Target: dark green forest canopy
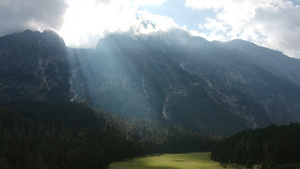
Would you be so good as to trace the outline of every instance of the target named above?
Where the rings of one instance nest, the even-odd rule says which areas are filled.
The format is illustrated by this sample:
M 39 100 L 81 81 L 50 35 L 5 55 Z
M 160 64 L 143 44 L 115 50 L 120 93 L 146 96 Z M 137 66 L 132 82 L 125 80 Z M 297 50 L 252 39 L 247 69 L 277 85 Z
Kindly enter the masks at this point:
M 19 102 L 8 102 L 0 104 L 0 169 L 10 169 L 14 168 L 19 169 L 45 168 L 50 169 L 65 169 L 69 168 L 82 169 L 106 168 L 112 161 L 118 161 L 148 154 L 159 153 L 175 153 L 197 151 L 209 151 L 219 138 L 206 134 L 207 135 L 189 131 L 175 125 L 163 125 L 157 122 L 138 119 L 129 121 L 102 111 L 97 111 L 84 104 L 66 103 L 51 103 L 39 102 L 21 101 Z
M 97 111 L 82 103 L 78 104 L 72 103 L 52 103 L 23 101 L 21 102 L 8 102 L 0 104 L 0 169 L 10 169 L 15 168 L 19 169 L 45 168 L 49 169 L 86 168 L 106 168 L 112 162 L 142 156 L 147 154 L 166 153 L 179 153 L 197 151 L 212 151 L 212 159 L 225 163 L 234 163 L 243 164 L 250 168 L 255 164 L 262 164 L 262 167 L 270 169 L 279 168 L 292 168 L 299 167 L 300 155 L 300 124 L 296 123 L 280 126 L 271 126 L 266 128 L 246 131 L 238 133 L 220 141 L 220 138 L 212 135 L 189 131 L 179 126 L 168 124 L 163 124 L 154 121 L 142 119 L 124 119 L 106 112 L 101 111 Z
M 212 152 L 211 159 L 219 161 L 222 163 L 235 163 L 244 164 L 251 168 L 253 164 L 262 164 L 262 167 L 267 169 L 284 168 L 295 168 L 300 167 L 300 145 L 299 147 L 300 139 L 300 123 L 291 123 L 288 125 L 277 126 L 273 125 L 269 127 L 260 129 L 244 131 L 233 135 L 221 141 L 215 148 Z

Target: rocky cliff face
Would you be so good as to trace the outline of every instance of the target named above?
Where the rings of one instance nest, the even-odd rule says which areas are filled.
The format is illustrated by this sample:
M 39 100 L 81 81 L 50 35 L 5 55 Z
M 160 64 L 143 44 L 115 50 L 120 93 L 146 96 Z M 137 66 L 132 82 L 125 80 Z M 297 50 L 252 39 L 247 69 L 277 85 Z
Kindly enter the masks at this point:
M 299 74 L 292 70 L 298 70 L 299 60 L 288 57 L 279 52 L 264 48 L 245 41 L 238 40 L 226 43 L 218 43 L 214 42 L 204 48 L 199 47 L 192 52 L 191 57 L 184 59 L 183 64 L 185 70 L 203 79 L 210 88 L 206 88 L 211 98 L 226 104 L 226 109 L 236 114 L 246 121 L 248 125 L 254 128 L 264 126 L 267 124 L 282 124 L 299 120 L 299 105 L 294 103 L 299 101 L 299 86 L 297 81 Z
M 225 43 L 217 42 L 210 42 L 198 37 L 192 37 L 184 31 L 173 30 L 168 33 L 164 33 L 153 36 L 133 36 L 125 34 L 114 34 L 98 41 L 97 49 L 74 49 L 65 47 L 64 41 L 53 32 L 47 31 L 42 33 L 29 31 L 0 38 L 0 100 L 14 100 L 23 99 L 53 101 L 73 101 L 77 102 L 85 100 L 95 107 L 128 117 L 149 118 L 179 124 L 189 128 L 218 133 L 230 133 L 247 128 L 262 127 L 271 124 L 283 124 L 292 121 L 300 121 L 300 76 L 298 72 L 300 65 L 299 60 L 290 58 L 279 52 L 264 48 L 248 42 L 237 40 Z
M 44 33 L 28 31 L 22 33 L 18 33 L 6 36 L 0 38 L 0 101 L 9 100 L 27 100 L 50 101 L 68 101 L 68 90 L 69 86 L 68 82 L 69 70 L 66 60 L 66 48 L 64 42 L 55 32 L 49 31 L 42 32 Z

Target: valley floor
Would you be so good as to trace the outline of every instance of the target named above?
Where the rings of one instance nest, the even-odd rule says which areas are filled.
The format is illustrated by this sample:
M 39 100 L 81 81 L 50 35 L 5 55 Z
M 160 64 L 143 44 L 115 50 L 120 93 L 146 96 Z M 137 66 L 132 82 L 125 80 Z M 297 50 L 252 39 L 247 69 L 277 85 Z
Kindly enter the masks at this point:
M 117 162 L 113 163 L 108 167 L 111 169 L 188 169 L 222 169 L 227 168 L 225 169 L 230 169 L 245 168 L 242 166 L 232 165 L 230 164 L 225 166 L 220 164 L 219 162 L 212 161 L 209 156 L 210 156 L 210 153 L 206 152 L 199 152 L 201 153 L 197 153 L 175 154 L 166 154 L 162 155 L 145 157 L 141 158 L 135 158 L 135 159 L 122 162 Z

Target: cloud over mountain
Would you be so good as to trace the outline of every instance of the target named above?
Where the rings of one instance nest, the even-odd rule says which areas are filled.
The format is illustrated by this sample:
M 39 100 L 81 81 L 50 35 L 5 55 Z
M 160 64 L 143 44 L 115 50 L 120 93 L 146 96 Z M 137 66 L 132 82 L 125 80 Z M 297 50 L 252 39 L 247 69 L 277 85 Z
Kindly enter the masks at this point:
M 259 44 L 265 46 L 280 50 L 289 55 L 294 57 L 299 56 L 300 52 L 298 47 L 300 43 L 300 5 L 295 5 L 292 1 L 284 0 L 263 0 L 265 1 L 251 0 L 240 1 L 232 0 L 227 1 L 217 0 L 186 0 L 185 6 L 191 7 L 197 10 L 214 10 L 216 17 L 212 18 L 210 17 L 206 18 L 206 23 L 198 25 L 201 30 L 210 32 L 204 37 L 213 40 L 228 40 L 238 38 L 251 41 Z
M 146 1 L 134 0 L 126 0 L 122 1 L 114 0 L 86 0 L 83 2 L 74 0 L 70 3 L 70 7 L 65 16 L 66 20 L 63 28 L 60 32 L 63 36 L 67 44 L 68 45 L 73 47 L 94 48 L 96 45 L 99 39 L 104 37 L 108 34 L 114 32 L 128 32 L 140 34 L 141 33 L 145 34 L 159 30 L 166 30 L 177 25 L 173 19 L 167 16 L 162 16 L 153 14 L 144 10 L 139 10 L 139 7 L 147 5 L 158 5 L 164 2 L 165 0 Z
M 46 29 L 52 29 L 58 32 L 65 40 L 68 46 L 86 48 L 94 48 L 98 40 L 113 32 L 128 32 L 138 34 L 147 34 L 159 31 L 167 31 L 172 28 L 181 28 L 190 32 L 196 36 L 200 36 L 209 40 L 227 41 L 235 39 L 241 39 L 253 42 L 266 47 L 282 51 L 286 54 L 293 57 L 300 57 L 300 2 L 297 0 L 246 0 L 242 1 L 232 0 L 179 0 L 181 1 L 170 0 L 67 0 L 0 0 L 0 36 L 15 32 L 19 32 L 28 29 L 42 31 Z
M 60 29 L 64 22 L 64 15 L 68 6 L 66 0 L 25 0 L 27 1 L 21 0 L 0 0 L 0 28 L 1 26 L 0 36 L 11 33 L 25 30 L 26 29 L 38 30 L 51 29 Z

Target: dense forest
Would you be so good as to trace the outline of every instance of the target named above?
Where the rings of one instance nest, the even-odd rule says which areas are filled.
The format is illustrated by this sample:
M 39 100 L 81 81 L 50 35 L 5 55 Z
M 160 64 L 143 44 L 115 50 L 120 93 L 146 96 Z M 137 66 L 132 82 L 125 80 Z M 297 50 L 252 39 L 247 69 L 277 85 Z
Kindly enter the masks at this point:
M 215 147 L 212 152 L 211 157 L 214 160 L 220 161 L 222 163 L 234 163 L 243 164 L 247 166 L 247 168 L 252 168 L 253 164 L 262 164 L 262 169 L 287 169 L 300 168 L 300 123 L 291 123 L 288 125 L 277 126 L 273 125 L 266 128 L 246 131 L 238 133 L 227 138 L 219 142 L 218 146 Z
M 73 103 L 60 103 L 26 102 L 8 102 L 0 104 L 0 169 L 7 169 L 85 169 L 106 168 L 112 162 L 155 153 L 174 153 L 194 151 L 209 151 L 219 138 L 208 135 L 203 135 L 196 132 L 189 131 L 177 126 L 169 124 L 162 125 L 161 123 L 141 119 L 127 120 L 103 111 L 97 111 L 82 103 L 77 104 Z
M 167 123 L 165 124 L 145 119 L 126 119 L 99 110 L 95 110 L 84 103 L 56 103 L 34 102 L 23 101 L 21 102 L 8 102 L 0 104 L 0 169 L 7 169 L 83 169 L 107 168 L 111 162 L 129 159 L 150 154 L 169 153 L 177 153 L 201 151 L 212 151 L 211 158 L 222 163 L 236 163 L 245 165 L 249 168 L 252 168 L 253 164 L 262 164 L 262 168 L 267 169 L 287 169 L 300 167 L 300 124 L 296 123 L 280 126 L 272 126 L 262 129 L 250 130 L 241 132 L 224 139 L 219 137 L 187 130 L 179 126 Z

